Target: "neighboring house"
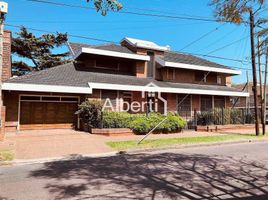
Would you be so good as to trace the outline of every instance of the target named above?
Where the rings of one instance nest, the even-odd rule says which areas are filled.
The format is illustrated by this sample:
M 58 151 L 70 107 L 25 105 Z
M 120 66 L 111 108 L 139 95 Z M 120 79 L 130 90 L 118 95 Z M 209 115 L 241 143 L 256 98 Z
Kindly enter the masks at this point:
M 5 126 L 8 131 L 42 128 L 69 128 L 75 126 L 79 126 L 78 116 L 74 114 L 77 109 L 79 103 L 88 98 L 93 98 L 102 99 L 109 98 L 113 100 L 119 97 L 124 99 L 124 101 L 131 102 L 135 101 L 140 102 L 151 98 L 155 103 L 159 98 L 160 94 L 153 97 L 148 95 L 147 87 L 151 84 L 155 87 L 154 91 L 160 93 L 162 98 L 167 101 L 167 110 L 178 112 L 184 117 L 188 118 L 193 116 L 194 110 L 199 111 L 206 111 L 216 107 L 227 107 L 231 106 L 230 98 L 234 96 L 239 97 L 246 97 L 248 94 L 231 87 L 231 76 L 239 75 L 240 71 L 234 70 L 228 67 L 203 59 L 187 54 L 178 53 L 170 51 L 169 47 L 164 46 L 160 46 L 152 42 L 128 38 L 121 40 L 121 45 L 110 44 L 98 45 L 90 45 L 73 43 L 69 43 L 69 47 L 74 59 L 72 63 L 66 64 L 49 69 L 18 77 L 13 78 L 5 77 L 3 86 L 4 104 L 6 108 L 6 117 Z M 158 107 L 158 111 L 163 112 L 163 103 L 159 102 Z M 145 97 L 142 92 L 147 92 Z M 6 69 L 11 67 L 6 65 Z
M 249 84 L 245 83 L 237 84 L 233 84 L 233 87 L 243 92 L 245 92 L 249 93 L 249 96 L 247 97 L 238 97 L 232 98 L 233 106 L 236 108 L 246 108 L 252 110 L 254 109 L 254 97 L 252 87 L 253 87 L 253 83 L 251 82 L 247 83 Z M 257 84 L 257 89 L 259 104 L 258 103 L 260 109 L 261 106 L 260 87 L 260 84 Z M 268 86 L 266 86 L 266 97 L 267 99 L 266 108 L 268 111 Z

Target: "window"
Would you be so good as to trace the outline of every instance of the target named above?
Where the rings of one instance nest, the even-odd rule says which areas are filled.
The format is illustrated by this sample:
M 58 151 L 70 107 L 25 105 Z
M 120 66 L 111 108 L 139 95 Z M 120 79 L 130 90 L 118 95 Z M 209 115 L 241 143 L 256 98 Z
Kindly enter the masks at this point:
M 60 101 L 60 97 L 42 97 L 42 101 Z
M 204 73 L 205 72 L 196 71 L 195 74 L 195 81 L 198 82 L 206 82 L 206 77 Z
M 61 96 L 21 96 L 20 99 L 20 101 L 37 102 L 64 102 L 75 103 L 79 102 L 79 98 L 77 97 Z
M 96 66 L 94 67 L 99 68 L 109 69 L 118 70 L 119 68 L 119 62 L 115 60 L 107 59 L 97 59 L 96 62 Z
M 191 117 L 191 96 L 189 95 L 178 95 L 177 101 L 178 103 L 177 102 L 177 107 L 179 115 L 185 118 L 190 117 Z
M 210 111 L 212 108 L 212 96 L 201 96 L 201 111 Z
M 225 108 L 225 97 L 219 97 L 215 96 L 214 99 L 214 107 L 217 108 Z
M 20 97 L 21 101 L 40 101 L 41 99 L 41 97 L 39 96 L 22 96 Z
M 116 103 L 117 93 L 118 95 L 117 91 L 109 90 L 101 90 L 101 98 L 104 104 L 106 101 L 107 105 L 107 106 L 111 106 L 110 103 L 112 103 L 113 108 L 116 108 Z

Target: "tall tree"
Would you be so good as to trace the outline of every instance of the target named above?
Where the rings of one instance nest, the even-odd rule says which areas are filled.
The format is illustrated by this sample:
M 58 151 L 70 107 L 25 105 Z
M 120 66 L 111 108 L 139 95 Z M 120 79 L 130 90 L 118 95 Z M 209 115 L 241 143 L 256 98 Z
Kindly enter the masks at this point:
M 122 9 L 123 7 L 121 3 L 117 0 L 87 0 L 85 1 L 89 2 L 93 1 L 94 3 L 94 5 L 98 13 L 100 11 L 102 15 L 106 15 L 108 11 L 118 11 Z
M 255 29 L 257 20 L 255 18 L 258 14 L 258 12 L 262 10 L 265 6 L 267 0 L 211 0 L 211 5 L 215 6 L 215 16 L 221 21 L 226 21 L 232 23 L 239 24 L 244 23 L 249 24 L 250 29 L 251 49 L 252 70 L 253 74 L 253 88 L 252 88 L 254 96 L 255 118 L 255 127 L 256 135 L 259 135 L 259 123 L 258 104 L 257 83 L 256 62 L 255 55 L 256 57 L 255 44 Z
M 41 70 L 59 65 L 68 62 L 68 52 L 56 54 L 52 52 L 55 48 L 63 46 L 67 41 L 67 34 L 58 33 L 56 34 L 45 34 L 38 37 L 31 33 L 23 26 L 17 34 L 18 37 L 12 39 L 12 53 L 23 59 L 19 61 L 13 61 L 12 65 L 14 74 L 18 75 L 22 75 L 26 72 L 36 70 L 36 71 Z M 24 60 L 28 60 L 25 62 Z

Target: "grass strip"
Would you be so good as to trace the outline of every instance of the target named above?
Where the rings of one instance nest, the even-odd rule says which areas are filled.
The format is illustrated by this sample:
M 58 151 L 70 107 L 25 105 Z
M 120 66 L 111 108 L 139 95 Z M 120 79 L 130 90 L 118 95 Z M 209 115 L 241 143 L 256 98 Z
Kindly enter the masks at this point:
M 141 144 L 137 145 L 137 141 L 135 140 L 130 141 L 110 142 L 105 143 L 112 148 L 118 150 L 140 149 L 149 148 L 155 148 L 171 146 L 178 145 L 200 144 L 207 143 L 212 143 L 228 141 L 244 139 L 262 139 L 267 138 L 267 137 L 251 135 L 231 134 L 227 134 L 223 135 L 209 136 L 189 137 L 165 138 L 163 139 L 148 139 L 142 142 Z

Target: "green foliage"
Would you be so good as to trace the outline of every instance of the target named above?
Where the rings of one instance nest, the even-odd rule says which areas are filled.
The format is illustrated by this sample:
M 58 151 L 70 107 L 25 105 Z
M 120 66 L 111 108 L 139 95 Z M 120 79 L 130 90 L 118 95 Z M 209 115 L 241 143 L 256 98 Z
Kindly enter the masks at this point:
M 265 6 L 266 0 L 211 0 L 211 1 L 210 5 L 215 6 L 215 16 L 221 21 L 229 21 L 236 24 L 240 24 L 245 21 L 248 21 L 246 16 L 244 15 L 246 14 L 251 10 L 256 12 L 264 8 Z
M 0 161 L 10 161 L 14 159 L 14 153 L 8 150 L 3 150 L 5 151 L 0 151 Z
M 178 115 L 174 113 L 170 113 L 166 116 L 162 114 L 158 113 L 151 113 L 148 117 L 144 114 L 132 114 L 120 112 L 105 112 L 103 115 L 103 127 L 106 128 L 128 128 L 132 129 L 135 133 L 140 134 L 144 134 L 149 132 L 163 120 L 167 117 L 167 119 L 155 129 L 155 133 L 161 132 L 162 133 L 167 133 L 180 131 L 182 128 L 186 126 L 186 121 L 183 119 Z
M 102 115 L 102 105 L 101 101 L 97 100 L 85 100 L 81 105 L 80 103 L 79 108 L 76 114 L 79 114 L 81 119 L 82 119 L 82 122 L 91 128 L 99 128 L 101 127 Z
M 56 48 L 64 45 L 67 41 L 67 34 L 58 33 L 56 34 L 45 34 L 39 37 L 35 36 L 34 34 L 30 32 L 23 26 L 17 34 L 18 37 L 12 39 L 12 53 L 24 59 L 27 59 L 32 62 L 32 65 L 22 61 L 14 61 L 12 65 L 13 69 L 12 70 L 14 75 L 21 75 L 34 70 L 38 71 L 56 66 L 62 64 L 69 62 L 68 57 L 69 53 L 67 52 L 59 54 L 53 54 L 52 50 Z
M 103 115 L 103 127 L 106 128 L 126 128 L 130 127 L 130 123 L 134 120 L 135 120 L 143 116 L 142 114 L 130 114 L 126 112 L 104 112 Z
M 111 11 L 115 11 L 116 12 L 122 9 L 123 7 L 121 3 L 117 0 L 85 0 L 88 2 L 93 1 L 94 3 L 94 5 L 98 13 L 99 12 L 99 10 L 104 17 L 107 13 L 107 12 L 111 10 Z

